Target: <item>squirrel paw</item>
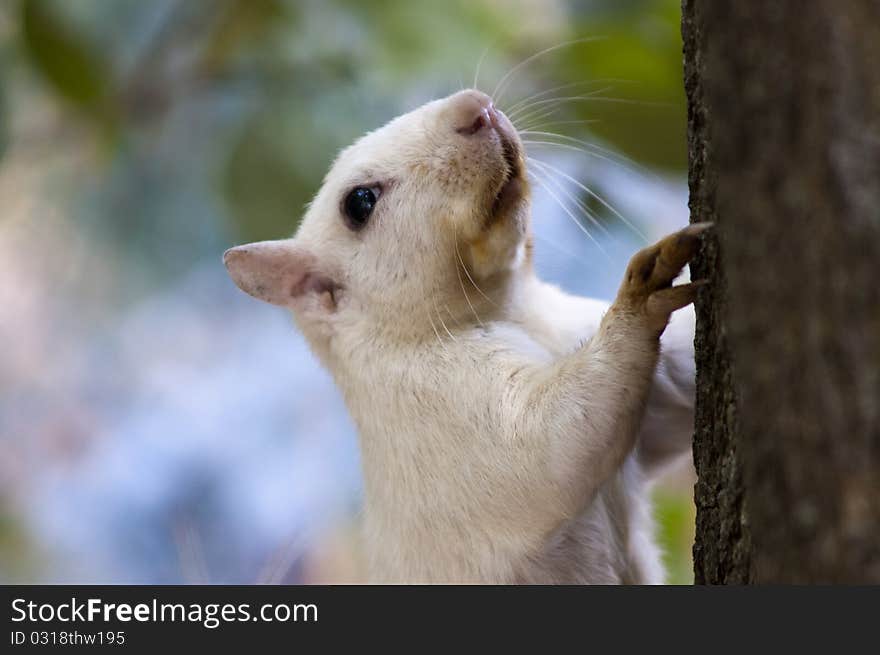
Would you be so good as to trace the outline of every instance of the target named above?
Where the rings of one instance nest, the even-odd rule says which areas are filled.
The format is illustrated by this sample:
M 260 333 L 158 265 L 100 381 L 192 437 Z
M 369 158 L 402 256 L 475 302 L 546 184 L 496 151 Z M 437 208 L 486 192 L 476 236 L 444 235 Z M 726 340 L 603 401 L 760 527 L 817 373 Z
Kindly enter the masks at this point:
M 705 282 L 699 281 L 673 286 L 673 281 L 698 250 L 703 233 L 712 227 L 712 223 L 704 222 L 691 224 L 683 229 L 636 253 L 630 260 L 616 302 L 630 310 L 647 318 L 652 328 L 662 331 L 672 312 L 693 302 L 699 287 Z

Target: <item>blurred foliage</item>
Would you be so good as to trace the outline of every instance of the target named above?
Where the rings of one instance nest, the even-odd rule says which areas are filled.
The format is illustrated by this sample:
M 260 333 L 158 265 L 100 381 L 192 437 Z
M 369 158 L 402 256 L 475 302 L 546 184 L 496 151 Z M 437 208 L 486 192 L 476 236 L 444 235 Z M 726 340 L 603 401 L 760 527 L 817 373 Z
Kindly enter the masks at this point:
M 85 39 L 77 34 L 52 11 L 51 5 L 41 0 L 22 0 L 21 20 L 23 45 L 34 68 L 42 74 L 60 96 L 92 118 L 101 122 L 111 121 L 110 102 L 110 72 L 107 66 L 96 54 Z
M 1 160 L 8 144 L 9 137 L 8 130 L 9 121 L 7 116 L 8 110 L 5 86 L 3 82 L 2 73 L 0 73 L 0 158 Z
M 596 79 L 597 84 L 566 89 L 543 98 L 575 96 L 609 86 L 599 99 L 568 102 L 546 119 L 549 129 L 582 138 L 583 130 L 552 126 L 590 120 L 590 136 L 601 138 L 638 161 L 676 171 L 685 166 L 684 121 L 677 0 L 573 0 L 569 3 L 400 0 L 336 0 L 331 2 L 275 0 L 159 0 L 151 3 L 47 0 L 22 0 L 18 6 L 21 50 L 28 64 L 52 90 L 61 103 L 114 139 L 114 150 L 133 167 L 154 145 L 152 137 L 197 104 L 224 100 L 230 107 L 223 116 L 200 116 L 226 145 L 219 150 L 197 143 L 212 160 L 213 181 L 229 209 L 235 239 L 264 239 L 292 232 L 307 201 L 315 191 L 335 152 L 359 135 L 420 102 L 470 84 L 481 53 L 488 49 L 480 86 L 489 91 L 511 66 L 549 45 L 583 37 L 598 37 L 545 55 L 520 71 L 505 102 L 557 87 Z M 125 242 L 129 233 L 116 231 Z
M 252 0 L 245 2 L 241 1 L 232 3 L 221 14 L 216 26 L 206 39 L 203 57 L 203 65 L 208 70 L 221 69 L 240 47 L 245 46 L 255 47 L 270 30 L 274 24 L 293 20 L 292 13 L 294 7 L 286 6 L 278 0 Z
M 32 576 L 38 560 L 38 550 L 28 539 L 27 534 L 18 520 L 9 510 L 4 500 L 0 497 L 0 580 L 13 582 L 22 583 Z
M 691 498 L 683 493 L 677 493 L 661 488 L 654 493 L 655 516 L 658 528 L 658 542 L 661 548 L 667 573 L 667 583 L 672 584 L 693 584 L 693 573 L 691 549 L 694 541 L 695 529 L 695 508 Z
M 89 112 L 102 113 L 101 107 L 108 102 L 109 70 L 89 47 L 87 42 L 76 34 L 52 12 L 51 6 L 41 0 L 23 0 L 21 14 L 22 36 L 27 53 L 35 68 L 44 75 L 54 88 L 64 99 Z
M 598 120 L 591 127 L 591 132 L 612 144 L 619 150 L 643 163 L 666 169 L 686 171 L 686 113 L 682 79 L 682 60 L 680 34 L 680 3 L 607 0 L 601 2 L 577 2 L 575 33 L 600 37 L 597 41 L 579 45 L 567 51 L 558 74 L 561 81 L 585 78 L 619 80 L 604 96 L 618 98 L 621 102 L 587 102 L 575 106 L 579 118 Z

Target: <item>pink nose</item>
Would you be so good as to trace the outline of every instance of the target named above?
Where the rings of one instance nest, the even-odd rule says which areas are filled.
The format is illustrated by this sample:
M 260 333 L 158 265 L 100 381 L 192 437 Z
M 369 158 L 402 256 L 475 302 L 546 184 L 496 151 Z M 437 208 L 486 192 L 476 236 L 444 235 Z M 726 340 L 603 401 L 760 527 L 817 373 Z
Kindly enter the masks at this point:
M 454 125 L 457 133 L 467 136 L 474 135 L 486 129 L 494 128 L 497 123 L 497 112 L 489 96 L 481 92 L 473 90 L 468 90 L 455 95 L 451 100 L 454 105 Z

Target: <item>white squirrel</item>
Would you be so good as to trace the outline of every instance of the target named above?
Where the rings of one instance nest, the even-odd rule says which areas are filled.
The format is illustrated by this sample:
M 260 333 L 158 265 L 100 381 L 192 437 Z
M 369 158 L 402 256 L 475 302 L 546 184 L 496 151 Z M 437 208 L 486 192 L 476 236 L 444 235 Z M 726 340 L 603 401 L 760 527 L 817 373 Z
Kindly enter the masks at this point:
M 533 269 L 529 195 L 522 144 L 514 127 L 485 93 L 467 90 L 427 104 L 362 137 L 338 156 L 293 238 L 238 246 L 227 251 L 223 260 L 238 287 L 257 298 L 289 308 L 317 356 L 331 372 L 358 427 L 365 487 L 364 530 L 370 580 L 393 583 L 660 583 L 664 576 L 652 533 L 648 485 L 662 468 L 689 451 L 693 427 L 693 311 L 678 312 L 659 344 L 672 312 L 693 302 L 698 284 L 671 284 L 695 252 L 706 224 L 695 224 L 634 255 L 614 303 L 571 296 L 537 278 Z

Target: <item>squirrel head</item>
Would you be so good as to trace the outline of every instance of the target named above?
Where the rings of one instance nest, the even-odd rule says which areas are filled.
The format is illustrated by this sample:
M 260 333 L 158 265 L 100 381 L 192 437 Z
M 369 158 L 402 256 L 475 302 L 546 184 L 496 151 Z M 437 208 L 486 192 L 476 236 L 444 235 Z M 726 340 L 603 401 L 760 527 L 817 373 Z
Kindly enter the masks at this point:
M 327 340 L 344 325 L 410 328 L 430 328 L 431 312 L 471 305 L 494 293 L 502 293 L 513 272 L 530 265 L 527 244 L 529 197 L 522 142 L 508 118 L 495 108 L 490 97 L 472 89 L 424 105 L 365 135 L 339 154 L 306 212 L 294 238 L 241 245 L 226 252 L 224 262 L 239 288 L 262 300 L 292 309 L 306 335 Z

